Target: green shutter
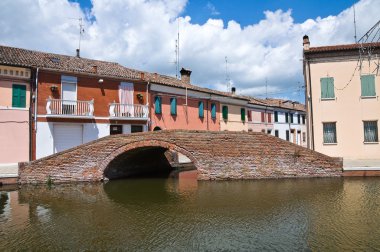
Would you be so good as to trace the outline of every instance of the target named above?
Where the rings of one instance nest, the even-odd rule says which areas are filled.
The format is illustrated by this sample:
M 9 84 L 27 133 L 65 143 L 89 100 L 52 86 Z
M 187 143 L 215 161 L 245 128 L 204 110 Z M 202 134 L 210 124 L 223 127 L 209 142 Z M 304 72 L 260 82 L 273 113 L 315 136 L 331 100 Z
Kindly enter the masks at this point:
M 200 101 L 198 105 L 199 109 L 199 117 L 202 118 L 204 117 L 204 105 L 203 101 Z
M 362 76 L 361 77 L 361 96 L 376 96 L 375 85 L 375 76 L 373 75 L 364 75 Z
M 25 108 L 26 106 L 26 85 L 21 85 L 13 84 L 12 87 L 12 107 Z
M 245 115 L 246 111 L 245 113 L 245 108 L 241 108 L 241 120 L 244 121 L 245 121 Z
M 212 118 L 216 118 L 216 106 L 213 102 L 211 105 L 211 116 Z
M 177 115 L 177 103 L 176 98 L 171 98 L 170 101 L 171 115 Z
M 228 118 L 228 106 L 223 106 L 222 109 L 222 115 L 224 120 L 227 120 Z
M 327 78 L 322 78 L 320 79 L 321 83 L 321 98 L 324 99 L 335 98 L 334 85 L 334 78 L 330 77 L 325 77 Z
M 157 114 L 161 114 L 162 110 L 161 109 L 161 97 L 157 96 L 155 98 L 155 113 Z

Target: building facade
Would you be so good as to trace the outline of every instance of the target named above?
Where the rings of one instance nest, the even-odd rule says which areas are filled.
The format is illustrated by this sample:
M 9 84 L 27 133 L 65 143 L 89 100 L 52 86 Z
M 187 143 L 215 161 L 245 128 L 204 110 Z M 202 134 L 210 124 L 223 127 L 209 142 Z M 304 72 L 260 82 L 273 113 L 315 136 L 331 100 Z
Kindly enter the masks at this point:
M 28 161 L 30 160 L 30 117 L 29 119 L 31 80 L 31 72 L 29 68 L 17 67 L 3 64 L 5 65 L 0 65 L 0 164 L 9 164 Z
M 316 47 L 310 47 L 309 37 L 304 36 L 303 40 L 304 48 L 304 72 L 306 87 L 308 117 L 309 148 L 331 156 L 343 157 L 346 164 L 352 162 L 362 165 L 369 165 L 373 161 L 380 165 L 380 149 L 378 131 L 380 115 L 380 102 L 378 94 L 380 89 L 379 64 L 380 43 L 356 44 Z

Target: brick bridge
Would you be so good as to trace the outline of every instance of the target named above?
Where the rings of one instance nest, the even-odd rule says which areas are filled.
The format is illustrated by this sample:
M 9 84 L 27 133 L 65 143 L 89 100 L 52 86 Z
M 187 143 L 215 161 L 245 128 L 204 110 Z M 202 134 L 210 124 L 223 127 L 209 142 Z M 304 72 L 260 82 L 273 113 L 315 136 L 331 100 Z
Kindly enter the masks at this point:
M 239 179 L 305 177 L 325 177 L 342 175 L 342 159 L 329 157 L 266 134 L 262 133 L 192 131 L 177 130 L 160 131 L 108 136 L 68 150 L 32 162 L 19 164 L 19 183 L 45 183 L 50 179 L 54 182 L 93 181 L 122 178 L 140 174 L 147 174 L 160 172 L 164 173 L 172 169 L 171 154 L 176 153 L 183 154 L 191 160 L 198 173 L 198 180 Z

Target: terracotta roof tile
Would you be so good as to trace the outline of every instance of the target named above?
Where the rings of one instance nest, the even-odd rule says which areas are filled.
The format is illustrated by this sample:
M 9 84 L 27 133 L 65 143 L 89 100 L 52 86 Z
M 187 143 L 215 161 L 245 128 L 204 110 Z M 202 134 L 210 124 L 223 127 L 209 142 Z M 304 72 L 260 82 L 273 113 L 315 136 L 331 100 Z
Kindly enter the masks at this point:
M 380 48 L 380 42 L 375 42 L 377 43 L 366 43 L 360 44 L 358 43 L 354 44 L 334 45 L 330 46 L 310 47 L 310 49 L 303 52 L 307 53 L 322 52 L 337 51 L 354 50 L 358 50 L 361 46 L 361 44 L 364 48 L 371 47 L 369 46 L 373 47 Z
M 0 46 L 0 63 L 5 64 L 28 67 L 37 67 L 52 70 L 80 73 L 95 74 L 102 76 L 116 77 L 120 78 L 137 79 L 141 77 L 140 71 L 129 69 L 117 63 L 90 59 L 78 57 L 42 52 L 10 47 L 4 46 Z M 96 71 L 95 73 L 94 66 L 96 66 Z

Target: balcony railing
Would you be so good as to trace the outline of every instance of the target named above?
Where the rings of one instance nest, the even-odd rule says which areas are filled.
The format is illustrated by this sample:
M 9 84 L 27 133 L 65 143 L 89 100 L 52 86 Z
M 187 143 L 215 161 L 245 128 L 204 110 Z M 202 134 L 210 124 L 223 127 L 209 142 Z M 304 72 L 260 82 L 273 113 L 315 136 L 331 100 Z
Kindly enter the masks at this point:
M 65 100 L 48 98 L 47 101 L 46 107 L 47 115 L 57 115 L 68 116 L 81 116 L 88 117 L 93 116 L 94 110 L 94 100 L 88 101 Z
M 131 118 L 148 119 L 149 113 L 148 107 L 147 105 L 127 104 L 111 103 L 109 107 L 109 111 L 110 117 L 121 118 Z

